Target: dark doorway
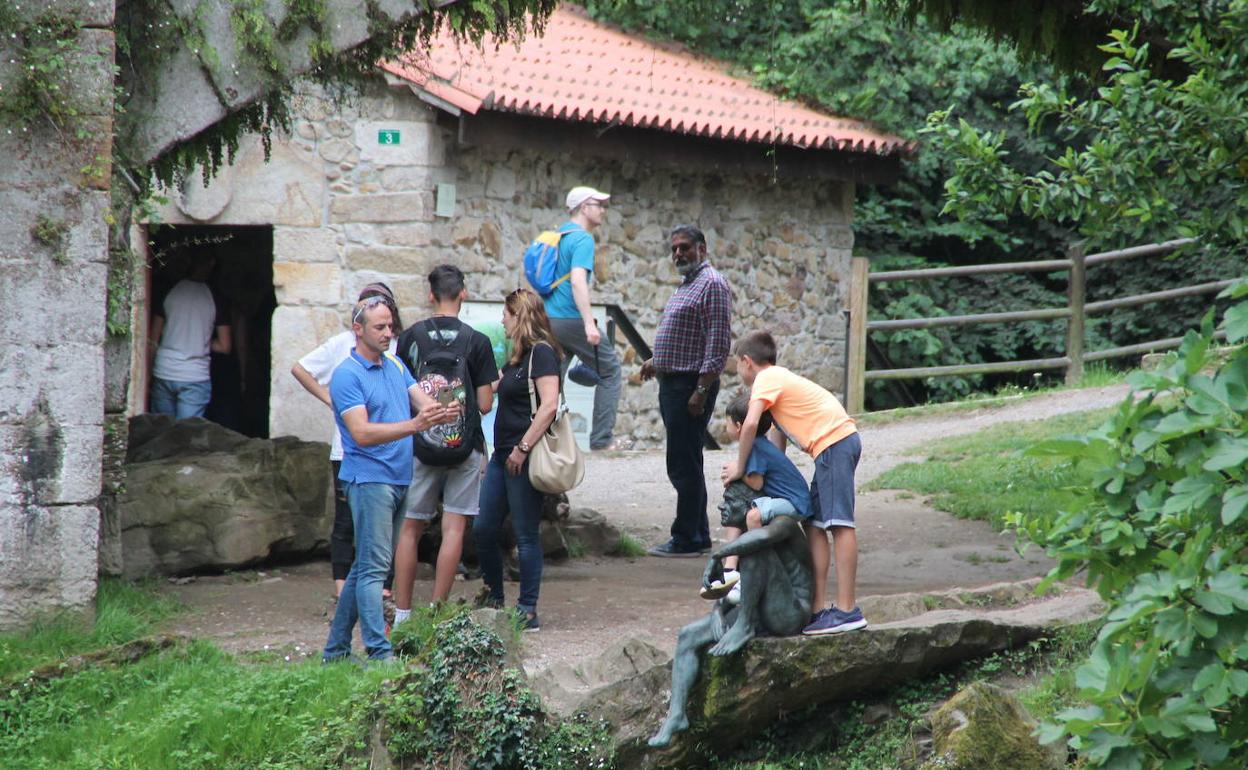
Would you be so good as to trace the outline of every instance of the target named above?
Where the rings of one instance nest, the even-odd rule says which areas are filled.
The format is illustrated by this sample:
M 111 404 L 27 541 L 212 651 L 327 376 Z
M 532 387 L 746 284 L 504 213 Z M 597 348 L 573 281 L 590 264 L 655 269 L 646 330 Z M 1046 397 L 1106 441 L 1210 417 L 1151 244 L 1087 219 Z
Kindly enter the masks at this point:
M 211 255 L 216 263 L 209 284 L 218 303 L 218 320 L 229 323 L 233 344 L 230 354 L 211 354 L 212 396 L 205 417 L 251 437 L 268 438 L 269 419 L 271 318 L 276 305 L 273 283 L 273 235 L 270 226 L 180 226 L 162 225 L 149 228 L 153 307 L 160 303 L 171 288 L 187 275 L 193 258 Z

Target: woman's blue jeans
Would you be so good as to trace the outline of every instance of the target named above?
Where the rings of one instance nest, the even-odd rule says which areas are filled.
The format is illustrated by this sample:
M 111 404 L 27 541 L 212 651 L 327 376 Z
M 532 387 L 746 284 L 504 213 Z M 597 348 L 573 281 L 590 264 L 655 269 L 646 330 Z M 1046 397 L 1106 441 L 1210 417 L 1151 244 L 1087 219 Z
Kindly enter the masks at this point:
M 354 525 L 355 558 L 340 594 L 323 655 L 326 662 L 346 657 L 350 653 L 353 629 L 358 618 L 365 650 L 369 659 L 385 659 L 392 656 L 392 649 L 384 631 L 382 588 L 393 558 L 394 548 L 404 516 L 403 506 L 407 485 L 343 482 Z
M 543 565 L 543 557 L 540 539 L 540 525 L 542 493 L 531 485 L 527 471 L 527 460 L 518 476 L 509 476 L 505 467 L 506 453 L 496 452 L 489 461 L 480 491 L 480 509 L 474 523 L 473 532 L 484 581 L 490 592 L 490 599 L 500 604 L 504 602 L 502 538 L 502 523 L 510 512 L 511 525 L 517 543 L 520 572 L 520 593 L 517 605 L 524 612 L 536 612 Z

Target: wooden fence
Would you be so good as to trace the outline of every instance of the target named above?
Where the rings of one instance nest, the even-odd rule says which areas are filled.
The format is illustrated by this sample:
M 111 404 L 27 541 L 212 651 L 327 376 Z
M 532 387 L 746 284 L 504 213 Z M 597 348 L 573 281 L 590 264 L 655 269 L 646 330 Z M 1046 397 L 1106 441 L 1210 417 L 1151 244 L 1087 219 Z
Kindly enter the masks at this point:
M 1085 302 L 1088 268 L 1118 260 L 1160 256 L 1193 242 L 1189 238 L 1088 255 L 1079 248 L 1071 248 L 1066 259 L 870 273 L 868 258 L 852 258 L 850 307 L 847 408 L 853 415 L 864 411 L 865 383 L 870 380 L 903 379 L 1055 369 L 1064 369 L 1067 384 L 1076 384 L 1082 378 L 1084 363 L 1140 354 L 1177 347 L 1183 338 L 1170 338 L 1090 352 L 1084 350 L 1086 318 L 1091 315 L 1129 306 L 1217 292 L 1234 282 L 1230 279 L 1096 302 Z M 1065 356 L 1054 358 L 879 370 L 866 370 L 867 335 L 874 331 L 934 328 L 948 326 L 1045 320 L 1067 319 Z M 998 273 L 1053 272 L 1069 272 L 1068 302 L 1066 307 L 954 316 L 873 321 L 868 319 L 869 285 L 891 281 L 961 277 Z

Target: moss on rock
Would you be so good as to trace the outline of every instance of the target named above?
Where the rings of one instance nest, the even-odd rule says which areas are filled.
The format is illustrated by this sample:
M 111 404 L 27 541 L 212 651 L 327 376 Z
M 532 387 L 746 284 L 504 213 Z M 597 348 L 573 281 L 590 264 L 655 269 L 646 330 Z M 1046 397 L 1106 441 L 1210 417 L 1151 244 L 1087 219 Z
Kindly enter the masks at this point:
M 978 682 L 972 684 L 947 701 L 934 712 L 930 719 L 934 742 L 934 755 L 921 766 L 920 770 L 1061 770 L 1064 766 L 1064 750 L 1059 747 L 1042 746 L 1032 734 L 1035 722 L 1012 693 L 991 684 Z

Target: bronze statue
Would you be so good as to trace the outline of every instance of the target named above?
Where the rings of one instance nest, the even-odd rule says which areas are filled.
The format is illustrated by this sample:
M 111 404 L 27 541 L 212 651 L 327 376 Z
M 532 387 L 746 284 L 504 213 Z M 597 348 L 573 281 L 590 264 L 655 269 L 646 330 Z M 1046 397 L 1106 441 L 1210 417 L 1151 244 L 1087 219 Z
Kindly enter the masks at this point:
M 741 591 L 740 605 L 734 606 L 720 598 L 707 616 L 682 628 L 672 666 L 671 702 L 667 718 L 659 731 L 648 741 L 651 747 L 664 747 L 670 744 L 673 735 L 688 728 L 686 709 L 688 695 L 698 675 L 700 650 L 713 642 L 710 655 L 725 656 L 737 651 L 755 636 L 785 636 L 797 634 L 809 620 L 811 612 L 812 568 L 807 542 L 799 518 L 781 515 L 760 528 L 750 530 L 710 555 L 702 583 L 708 588 L 716 574 L 722 572 L 721 559 L 738 554 Z M 757 492 L 737 480 L 727 488 L 720 508 L 723 525 L 745 528 L 748 509 Z

